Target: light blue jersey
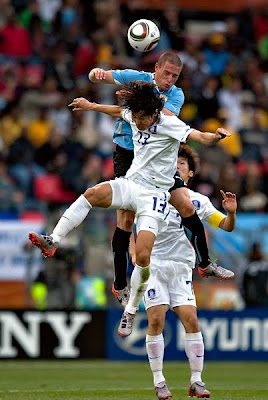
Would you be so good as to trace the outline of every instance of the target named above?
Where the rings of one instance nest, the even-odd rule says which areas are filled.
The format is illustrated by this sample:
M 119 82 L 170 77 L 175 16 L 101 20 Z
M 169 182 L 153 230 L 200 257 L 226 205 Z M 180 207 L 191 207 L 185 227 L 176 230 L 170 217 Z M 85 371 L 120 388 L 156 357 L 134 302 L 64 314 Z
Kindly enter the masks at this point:
M 124 85 L 129 83 L 135 80 L 139 80 L 152 83 L 155 83 L 154 78 L 154 74 L 147 72 L 128 69 L 124 70 L 113 70 L 111 71 L 116 84 L 120 85 Z M 182 90 L 174 85 L 168 90 L 160 92 L 156 86 L 156 93 L 163 95 L 165 99 L 165 103 L 164 108 L 166 108 L 178 116 L 181 108 L 184 102 L 184 95 Z M 124 121 L 123 119 L 119 119 L 116 124 L 114 133 L 113 138 L 114 143 L 118 144 L 119 146 L 128 150 L 133 150 L 134 148 L 132 137 L 132 131 L 130 126 L 128 122 Z

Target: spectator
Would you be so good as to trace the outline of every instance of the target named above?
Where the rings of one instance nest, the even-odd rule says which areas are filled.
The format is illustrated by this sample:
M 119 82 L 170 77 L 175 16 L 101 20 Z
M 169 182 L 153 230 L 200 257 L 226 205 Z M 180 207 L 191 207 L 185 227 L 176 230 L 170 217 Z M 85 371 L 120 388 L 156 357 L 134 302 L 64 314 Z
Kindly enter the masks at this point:
M 177 51 L 180 51 L 184 49 L 184 37 L 185 19 L 182 11 L 178 3 L 174 1 L 168 1 L 163 9 L 163 12 L 161 22 L 161 30 L 163 29 L 169 37 L 171 48 Z
M 39 116 L 29 124 L 28 129 L 28 137 L 35 147 L 39 147 L 48 141 L 48 140 L 52 126 L 52 122 L 49 120 L 48 116 L 48 112 L 46 108 L 42 107 L 40 111 Z
M 0 109 L 5 109 L 11 104 L 17 100 L 18 77 L 19 69 L 16 63 L 10 62 L 5 62 L 5 66 L 2 66 L 0 70 Z
M 8 172 L 7 162 L 2 158 L 0 158 L 0 211 L 19 211 L 23 209 L 24 201 L 24 195 L 22 191 L 17 188 L 11 177 Z
M 213 167 L 211 163 L 206 161 L 207 160 L 203 160 L 200 164 L 200 168 L 199 172 L 195 175 L 195 179 L 194 180 L 190 185 L 191 189 L 204 195 L 210 198 L 211 199 L 213 198 L 215 181 L 214 183 L 214 176 Z
M 206 62 L 209 67 L 209 71 L 212 76 L 218 77 L 223 74 L 226 66 L 229 59 L 229 54 L 226 48 L 226 43 L 225 36 L 219 32 L 215 32 L 210 35 L 207 48 L 205 48 L 204 53 Z
M 268 264 L 264 257 L 259 243 L 254 243 L 248 256 L 248 263 L 245 267 L 242 283 L 242 295 L 244 299 L 245 303 L 247 307 L 268 307 Z
M 268 35 L 268 5 L 266 4 L 264 4 L 257 14 L 254 19 L 254 26 L 255 34 L 255 38 L 257 42 L 261 40 L 264 36 Z
M 35 150 L 35 161 L 43 168 L 48 172 L 58 174 L 62 174 L 66 166 L 67 161 L 67 157 L 64 151 L 64 137 L 59 129 L 54 125 L 50 131 L 50 132 L 48 141 L 41 146 Z
M 220 190 L 227 191 L 229 191 L 233 193 L 236 193 L 238 199 L 240 199 L 241 188 L 240 177 L 236 168 L 236 164 L 231 161 L 230 161 L 224 165 L 220 171 L 215 188 L 215 193 L 214 195 L 216 203 L 216 207 L 221 207 L 221 201 Z M 239 201 L 238 204 L 239 206 Z
M 50 108 L 57 107 L 63 95 L 59 92 L 57 80 L 53 77 L 47 77 L 42 84 L 40 88 L 36 88 L 35 86 L 26 87 L 24 92 L 21 97 L 19 102 L 21 109 L 22 114 L 24 118 L 30 122 L 34 119 L 38 118 L 40 112 L 40 108 L 45 107 Z
M 228 122 L 227 114 L 225 110 L 224 109 L 220 109 L 217 114 L 219 123 L 219 127 L 223 127 L 230 132 L 232 136 L 228 138 L 226 138 L 226 143 L 222 144 L 223 143 L 219 143 L 219 144 L 226 152 L 228 154 L 235 160 L 237 161 L 241 155 L 242 153 L 242 145 L 240 136 L 239 132 L 229 127 Z
M 62 96 L 59 100 L 58 104 L 57 104 L 48 112 L 48 116 L 52 123 L 55 125 L 62 136 L 67 137 L 70 132 L 71 123 L 72 119 L 72 115 L 70 110 L 66 105 L 66 100 L 64 96 Z
M 68 53 L 67 48 L 67 43 L 63 40 L 59 40 L 52 48 L 50 54 L 45 64 L 45 76 L 49 78 L 54 78 L 57 82 L 59 89 L 64 92 L 73 89 L 74 85 L 74 79 L 72 71 L 72 56 Z
M 11 5 L 11 0 L 1 0 L 0 3 L 0 29 L 6 24 L 9 16 L 13 11 L 13 9 Z
M 243 150 L 241 157 L 241 161 L 254 160 L 260 163 L 261 159 L 261 151 L 264 146 L 268 143 L 267 132 L 267 127 L 266 123 L 267 119 L 263 110 L 259 108 L 254 107 L 246 106 L 243 112 L 243 126 L 240 132 L 242 142 L 242 146 Z
M 26 59 L 32 55 L 32 48 L 31 39 L 28 31 L 18 23 L 17 16 L 14 10 L 9 16 L 7 22 L 0 31 L 0 52 L 3 53 L 7 57 L 14 57 Z
M 96 55 L 96 60 L 98 64 L 105 65 L 106 69 L 118 67 L 123 67 L 128 66 L 132 62 L 128 60 L 127 43 L 125 37 L 122 33 L 121 26 L 120 22 L 117 16 L 112 16 L 105 22 L 104 26 L 97 31 L 94 36 L 97 41 L 98 45 L 98 51 Z
M 0 135 L 3 141 L 4 147 L 3 151 L 7 153 L 10 147 L 16 139 L 20 137 L 23 128 L 25 124 L 21 116 L 20 111 L 17 105 L 15 104 L 9 108 L 9 113 L 8 113 L 1 119 L 0 120 Z
M 268 201 L 267 197 L 263 192 L 262 182 L 261 175 L 261 166 L 256 160 L 250 160 L 245 163 L 246 165 L 246 170 L 245 174 L 242 179 L 241 185 L 241 189 L 240 206 L 242 210 L 250 212 L 255 212 L 264 211 Z
M 42 18 L 43 19 L 47 22 L 51 23 L 54 19 L 56 14 L 62 5 L 62 0 L 48 0 L 50 1 L 44 0 L 38 0 L 40 10 L 40 14 Z
M 9 165 L 9 170 L 10 174 L 13 178 L 17 186 L 21 189 L 24 194 L 26 198 L 32 198 L 33 194 L 32 186 L 34 177 L 38 176 L 44 173 L 44 170 L 38 165 L 34 162 L 35 152 L 35 148 L 31 142 L 28 137 L 28 130 L 24 127 L 21 132 L 21 135 L 13 143 L 10 148 L 8 159 Z
M 219 103 L 217 94 L 219 87 L 219 81 L 217 77 L 209 76 L 204 83 L 204 84 L 200 91 L 200 94 L 197 100 L 198 111 L 198 115 L 202 122 L 208 118 L 215 118 L 219 109 Z
M 48 29 L 48 25 L 44 20 L 43 22 L 40 16 L 39 4 L 37 0 L 29 0 L 27 6 L 19 15 L 19 20 L 20 24 L 30 31 L 34 19 L 38 18 L 40 20 L 42 28 L 45 30 Z
M 238 77 L 234 77 L 230 82 L 228 86 L 219 90 L 218 95 L 218 99 L 220 107 L 226 110 L 227 114 L 227 122 L 228 126 L 235 130 L 241 129 L 241 123 L 242 89 L 242 82 Z

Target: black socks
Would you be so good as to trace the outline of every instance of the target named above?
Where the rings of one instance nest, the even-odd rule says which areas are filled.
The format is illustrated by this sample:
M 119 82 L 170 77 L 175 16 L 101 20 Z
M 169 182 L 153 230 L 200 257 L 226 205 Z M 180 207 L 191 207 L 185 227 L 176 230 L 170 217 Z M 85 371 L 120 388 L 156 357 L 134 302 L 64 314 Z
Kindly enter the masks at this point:
M 192 244 L 196 253 L 197 261 L 199 267 L 204 268 L 211 262 L 209 260 L 208 249 L 203 225 L 195 211 L 195 213 L 192 216 L 184 218 L 182 216 L 182 223 L 185 229 L 186 236 Z
M 115 272 L 114 285 L 115 290 L 122 290 L 127 286 L 127 282 L 126 278 L 129 258 L 129 244 L 130 240 L 131 232 L 127 232 L 117 227 L 114 234 L 112 241 L 112 247 L 114 258 L 114 268 Z

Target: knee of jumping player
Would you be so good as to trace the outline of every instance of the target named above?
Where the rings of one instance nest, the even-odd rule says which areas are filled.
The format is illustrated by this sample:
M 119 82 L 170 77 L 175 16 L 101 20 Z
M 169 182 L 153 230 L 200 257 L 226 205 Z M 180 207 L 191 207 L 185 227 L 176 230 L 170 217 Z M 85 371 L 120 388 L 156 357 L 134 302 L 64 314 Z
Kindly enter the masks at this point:
M 178 210 L 181 216 L 181 217 L 186 218 L 192 216 L 195 212 L 194 206 L 193 206 L 192 202 L 189 200 L 185 201 L 186 202 L 181 203 Z
M 95 192 L 95 188 L 93 186 L 92 188 L 88 188 L 84 193 L 84 195 L 83 193 L 84 197 L 88 200 L 87 201 L 91 203 L 91 204 L 94 203 Z
M 84 196 L 91 205 L 103 208 L 107 208 L 111 206 L 112 200 L 112 190 L 111 186 L 108 182 L 104 182 L 93 187 L 89 188 L 84 192 Z
M 140 266 L 141 267 L 147 267 L 150 263 L 150 252 L 145 248 L 141 248 L 143 249 L 136 249 L 136 264 Z
M 189 193 L 187 189 L 185 188 L 179 188 L 179 189 L 172 191 L 171 195 L 170 202 L 176 209 L 180 214 L 181 216 L 185 218 L 189 217 L 193 215 L 195 211 L 193 204 L 190 199 Z

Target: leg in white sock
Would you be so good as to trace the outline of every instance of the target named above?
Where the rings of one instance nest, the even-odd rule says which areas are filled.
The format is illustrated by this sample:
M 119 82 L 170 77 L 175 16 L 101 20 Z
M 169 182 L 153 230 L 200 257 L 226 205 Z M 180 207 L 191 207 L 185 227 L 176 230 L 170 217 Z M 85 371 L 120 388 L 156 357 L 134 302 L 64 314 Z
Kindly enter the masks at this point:
M 204 356 L 204 345 L 201 331 L 196 333 L 186 333 L 185 338 L 185 351 L 189 361 L 191 373 L 191 384 L 195 382 L 202 382 L 201 374 L 203 370 Z
M 146 289 L 150 273 L 150 266 L 145 267 L 141 267 L 137 265 L 135 265 L 135 267 L 131 276 L 130 285 L 130 298 L 128 303 L 126 307 L 125 306 L 125 311 L 131 314 L 135 314 L 138 308 L 139 304 Z
M 146 338 L 146 346 L 148 358 L 151 370 L 153 374 L 154 386 L 156 386 L 161 382 L 165 381 L 165 379 L 163 373 L 163 368 L 164 346 L 164 339 L 162 334 L 154 336 L 148 335 L 147 333 Z
M 88 214 L 92 207 L 92 206 L 82 194 L 65 212 L 58 222 L 51 235 L 53 241 L 57 246 L 64 237 L 72 230 L 81 224 L 84 220 Z

